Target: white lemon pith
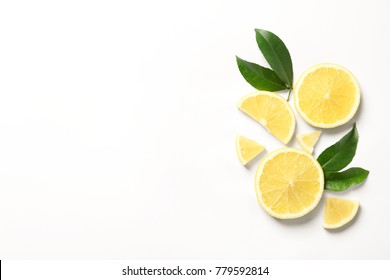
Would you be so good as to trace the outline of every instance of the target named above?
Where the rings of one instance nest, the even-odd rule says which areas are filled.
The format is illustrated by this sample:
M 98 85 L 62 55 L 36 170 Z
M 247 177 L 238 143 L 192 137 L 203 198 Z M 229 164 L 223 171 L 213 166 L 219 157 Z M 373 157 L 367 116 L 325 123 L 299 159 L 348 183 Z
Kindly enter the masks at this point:
M 326 128 L 332 128 L 344 124 L 353 118 L 360 104 L 360 89 L 356 79 L 350 71 L 340 65 L 327 63 L 323 63 L 312 67 L 305 71 L 298 80 L 294 88 L 294 100 L 297 111 L 306 122 L 315 127 Z
M 348 223 L 353 220 L 357 213 L 360 205 L 359 201 L 345 199 L 332 197 L 328 197 L 326 200 L 325 210 L 324 217 L 324 228 L 333 229 L 340 228 Z
M 321 133 L 321 131 L 314 131 L 314 132 L 302 134 L 297 135 L 297 140 L 301 147 L 305 150 L 310 153 L 312 153 L 314 149 L 314 147 Z
M 290 219 L 300 217 L 310 212 L 319 202 L 323 193 L 324 187 L 324 177 L 322 169 L 320 165 L 312 155 L 300 149 L 290 148 L 281 148 L 267 155 L 260 163 L 257 170 L 255 180 L 255 188 L 258 201 L 267 213 L 274 217 L 282 219 Z
M 245 165 L 252 160 L 264 150 L 264 146 L 263 146 L 259 144 L 255 141 L 246 137 L 241 135 L 237 135 L 236 138 L 236 150 L 238 158 L 242 165 Z
M 238 108 L 255 120 L 268 130 L 271 134 L 285 144 L 289 142 L 294 133 L 296 120 L 293 112 L 290 106 L 285 99 L 274 93 L 263 91 L 258 91 L 244 96 L 238 103 Z

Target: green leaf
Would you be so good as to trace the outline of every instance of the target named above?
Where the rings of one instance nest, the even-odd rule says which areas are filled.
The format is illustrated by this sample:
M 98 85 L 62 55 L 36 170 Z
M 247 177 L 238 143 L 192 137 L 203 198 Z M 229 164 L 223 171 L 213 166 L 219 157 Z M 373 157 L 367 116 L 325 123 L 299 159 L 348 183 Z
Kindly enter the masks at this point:
M 237 64 L 240 71 L 245 80 L 255 88 L 259 90 L 273 91 L 278 91 L 283 90 L 287 88 L 285 84 L 279 79 L 275 72 L 270 69 L 261 66 L 244 60 L 236 56 Z
M 347 189 L 352 186 L 362 183 L 369 175 L 369 171 L 362 168 L 353 167 L 347 170 L 340 172 L 329 172 L 325 173 L 325 189 L 331 191 L 338 192 L 343 191 Z
M 278 77 L 291 89 L 293 85 L 293 70 L 291 57 L 289 52 L 287 48 L 281 39 L 277 36 L 271 32 L 265 30 L 259 29 L 255 29 L 256 35 L 256 40 L 259 48 L 263 54 L 265 58 Z
M 337 171 L 341 170 L 349 164 L 352 160 L 356 152 L 358 141 L 358 132 L 356 127 L 356 123 L 354 123 L 352 130 L 349 132 L 336 143 L 326 149 L 321 153 L 317 159 L 321 166 L 324 172 Z

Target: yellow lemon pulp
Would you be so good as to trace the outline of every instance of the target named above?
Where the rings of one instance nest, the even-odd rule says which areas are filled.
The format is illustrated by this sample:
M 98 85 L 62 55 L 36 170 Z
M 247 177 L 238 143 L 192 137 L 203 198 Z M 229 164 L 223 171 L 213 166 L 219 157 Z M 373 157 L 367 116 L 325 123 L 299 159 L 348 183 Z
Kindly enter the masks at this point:
M 244 165 L 245 165 L 253 159 L 264 150 L 264 146 L 263 146 L 259 144 L 255 141 L 241 135 L 237 135 L 236 138 L 236 150 L 239 161 Z
M 271 134 L 285 144 L 289 142 L 293 135 L 295 128 L 295 117 L 290 106 L 286 101 L 286 100 L 274 93 L 262 91 L 258 91 L 253 93 L 252 93 L 245 96 L 238 102 L 238 108 L 265 127 Z
M 321 167 L 315 158 L 310 154 L 300 149 L 288 148 L 281 148 L 267 155 L 259 165 L 257 171 L 255 179 L 255 188 L 258 201 L 268 214 L 277 218 L 284 219 L 298 218 L 310 212 L 319 202 L 323 193 L 324 187 L 324 175 Z
M 325 211 L 324 216 L 324 227 L 326 228 L 333 229 L 338 228 L 346 224 L 352 220 L 356 215 L 359 208 L 359 201 L 330 197 L 326 199 Z
M 352 73 L 343 67 L 335 64 L 319 64 L 305 71 L 299 79 L 294 89 L 294 95 L 295 105 L 298 112 L 306 122 L 315 127 L 328 128 L 336 127 L 346 123 L 354 116 L 358 108 L 360 101 L 360 88 L 355 78 Z
M 314 146 L 316 143 L 321 133 L 321 131 L 314 131 L 314 132 L 303 134 L 301 134 L 297 135 L 297 140 L 301 147 L 308 152 L 311 153 L 313 152 Z

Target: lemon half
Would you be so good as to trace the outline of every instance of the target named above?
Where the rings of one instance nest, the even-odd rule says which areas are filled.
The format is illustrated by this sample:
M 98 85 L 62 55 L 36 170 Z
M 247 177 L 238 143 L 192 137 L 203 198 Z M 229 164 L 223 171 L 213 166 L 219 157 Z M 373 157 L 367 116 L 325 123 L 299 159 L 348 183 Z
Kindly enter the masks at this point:
M 244 96 L 238 103 L 238 108 L 245 113 L 258 122 L 270 132 L 275 137 L 285 144 L 289 142 L 294 133 L 296 120 L 293 112 L 290 106 L 285 99 L 274 93 L 263 91 L 258 91 Z

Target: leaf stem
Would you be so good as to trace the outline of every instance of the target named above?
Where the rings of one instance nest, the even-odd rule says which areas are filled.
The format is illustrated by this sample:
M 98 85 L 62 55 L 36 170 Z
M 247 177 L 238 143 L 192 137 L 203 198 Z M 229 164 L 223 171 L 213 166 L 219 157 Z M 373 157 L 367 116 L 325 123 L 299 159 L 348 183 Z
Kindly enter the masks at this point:
M 292 88 L 287 88 L 289 89 L 289 93 L 287 99 L 287 101 L 289 101 L 292 90 Z

